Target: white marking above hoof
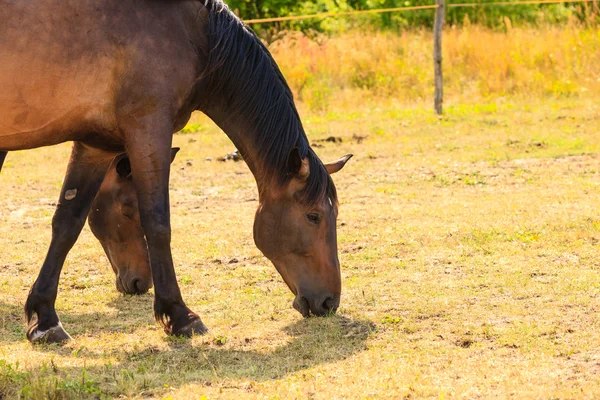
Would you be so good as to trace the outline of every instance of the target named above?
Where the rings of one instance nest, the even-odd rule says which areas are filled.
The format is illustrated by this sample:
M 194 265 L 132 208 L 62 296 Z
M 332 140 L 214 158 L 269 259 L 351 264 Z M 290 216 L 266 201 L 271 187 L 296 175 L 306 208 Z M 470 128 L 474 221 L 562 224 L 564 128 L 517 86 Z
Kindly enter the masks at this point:
M 41 331 L 37 330 L 30 336 L 30 341 L 33 343 L 43 342 L 56 343 L 65 341 L 72 340 L 72 338 L 64 329 L 60 321 L 57 326 L 51 328 L 45 331 Z

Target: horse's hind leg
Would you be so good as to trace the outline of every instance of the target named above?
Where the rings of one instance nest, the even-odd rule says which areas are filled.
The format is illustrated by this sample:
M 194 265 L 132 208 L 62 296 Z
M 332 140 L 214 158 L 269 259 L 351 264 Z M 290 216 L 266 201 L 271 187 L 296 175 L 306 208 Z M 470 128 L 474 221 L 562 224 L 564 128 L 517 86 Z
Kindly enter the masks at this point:
M 25 306 L 25 310 L 30 326 L 26 337 L 32 342 L 42 341 L 52 343 L 62 342 L 71 338 L 63 329 L 55 310 L 55 303 L 61 270 L 68 253 L 76 241 L 83 227 L 93 200 L 97 193 L 112 159 L 112 155 L 88 148 L 76 142 L 73 148 L 57 207 L 52 222 L 52 240 L 46 257 L 38 277 L 31 289 Z M 37 320 L 32 323 L 33 314 L 37 314 Z
M 5 151 L 0 151 L 0 171 L 1 171 L 3 164 L 7 155 L 7 152 Z

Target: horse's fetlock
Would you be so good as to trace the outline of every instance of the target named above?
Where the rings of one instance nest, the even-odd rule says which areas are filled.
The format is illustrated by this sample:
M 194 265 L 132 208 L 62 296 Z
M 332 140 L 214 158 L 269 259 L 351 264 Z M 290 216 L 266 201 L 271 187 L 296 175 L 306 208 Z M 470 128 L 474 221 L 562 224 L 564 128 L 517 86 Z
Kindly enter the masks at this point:
M 41 293 L 32 291 L 29 295 L 26 301 L 25 306 L 25 312 L 29 321 L 33 317 L 33 313 L 37 314 L 38 316 L 47 312 L 53 310 L 54 301 L 57 296 L 50 294 L 41 294 Z

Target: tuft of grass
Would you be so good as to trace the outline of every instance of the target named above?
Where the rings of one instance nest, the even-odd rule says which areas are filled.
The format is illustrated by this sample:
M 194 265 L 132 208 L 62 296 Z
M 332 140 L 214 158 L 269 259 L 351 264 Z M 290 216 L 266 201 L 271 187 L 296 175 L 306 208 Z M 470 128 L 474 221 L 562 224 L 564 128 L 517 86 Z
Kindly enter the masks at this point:
M 184 128 L 179 131 L 180 134 L 184 134 L 195 133 L 202 131 L 203 128 L 201 124 L 193 123 L 189 124 L 187 124 Z

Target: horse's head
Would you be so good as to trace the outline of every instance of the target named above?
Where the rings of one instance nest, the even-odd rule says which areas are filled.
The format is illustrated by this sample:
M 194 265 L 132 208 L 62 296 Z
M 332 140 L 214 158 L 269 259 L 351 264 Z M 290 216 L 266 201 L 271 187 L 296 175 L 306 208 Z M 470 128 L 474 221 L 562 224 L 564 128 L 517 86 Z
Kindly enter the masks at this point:
M 136 191 L 132 180 L 130 163 L 126 153 L 116 157 L 111 164 L 92 206 L 88 219 L 91 230 L 102 245 L 116 275 L 116 286 L 118 291 L 128 294 L 142 294 L 148 291 L 152 286 L 152 275 L 148 255 L 147 244 L 140 220 Z M 172 160 L 179 149 L 172 149 Z
M 306 317 L 312 314 L 320 316 L 335 311 L 339 305 L 341 292 L 341 279 L 337 248 L 336 226 L 337 210 L 337 199 L 325 196 L 314 204 L 307 205 L 302 196 L 308 183 L 311 172 L 308 158 L 302 159 L 297 148 L 290 153 L 287 169 L 291 180 L 283 187 L 262 195 L 259 207 L 256 213 L 254 225 L 254 239 L 257 246 L 272 262 L 290 289 L 296 297 L 293 304 L 294 308 Z M 328 176 L 340 170 L 352 155 L 348 155 L 333 163 L 325 165 L 326 172 L 322 171 L 325 182 L 312 182 L 320 185 L 333 185 Z M 335 188 L 331 187 L 331 193 L 335 193 Z

